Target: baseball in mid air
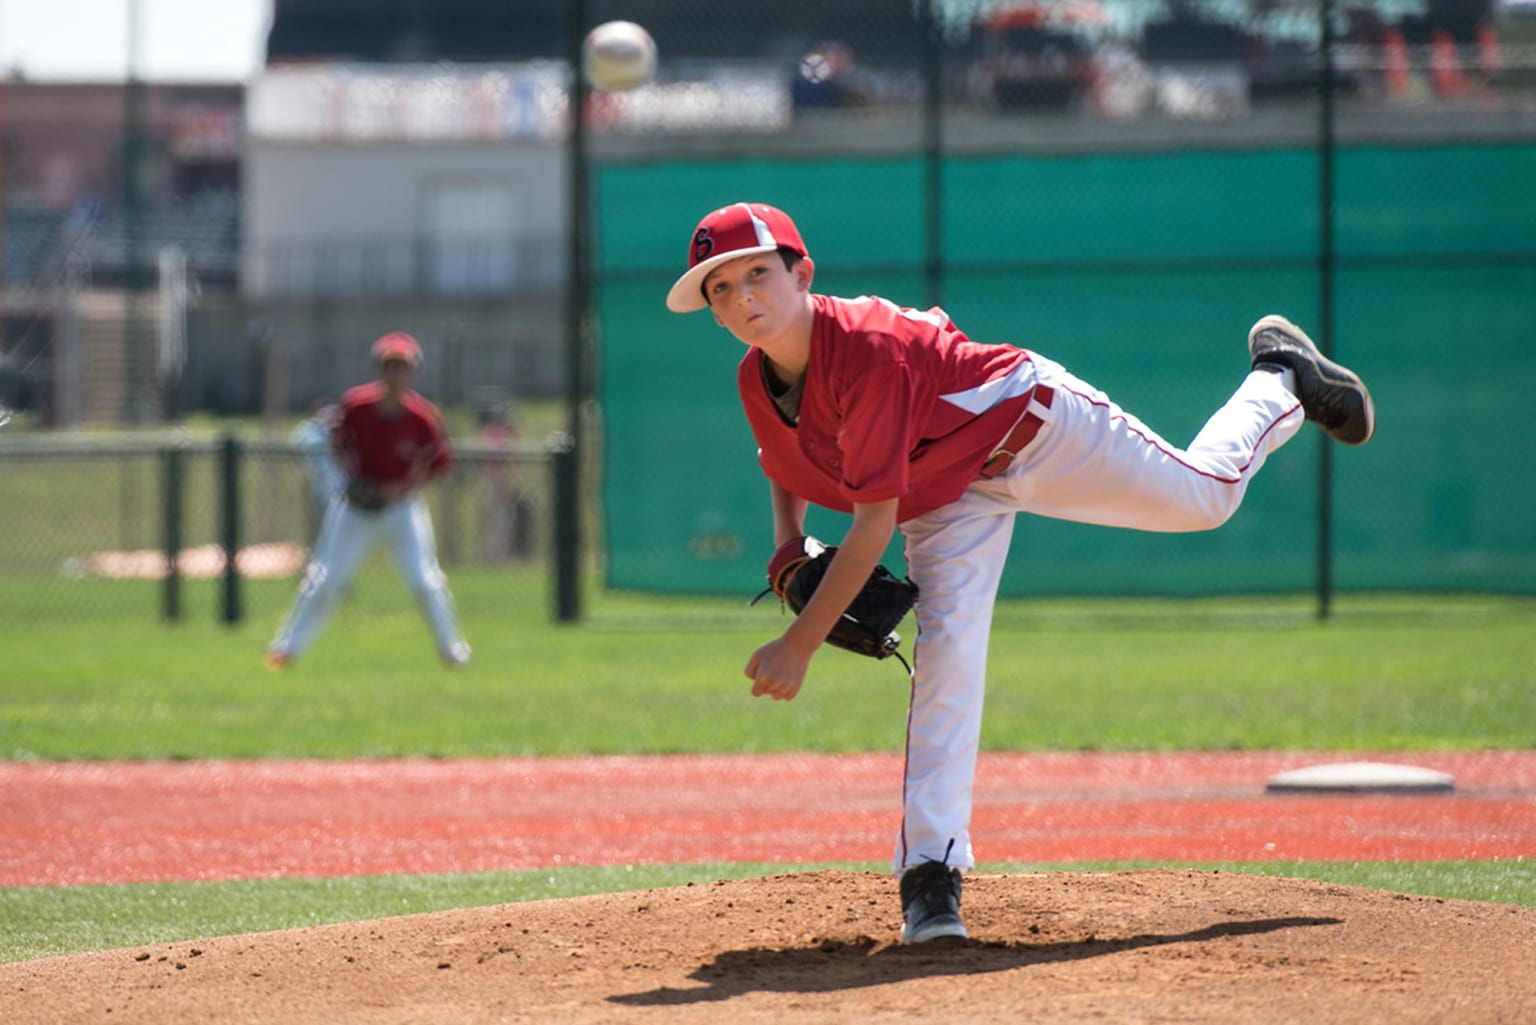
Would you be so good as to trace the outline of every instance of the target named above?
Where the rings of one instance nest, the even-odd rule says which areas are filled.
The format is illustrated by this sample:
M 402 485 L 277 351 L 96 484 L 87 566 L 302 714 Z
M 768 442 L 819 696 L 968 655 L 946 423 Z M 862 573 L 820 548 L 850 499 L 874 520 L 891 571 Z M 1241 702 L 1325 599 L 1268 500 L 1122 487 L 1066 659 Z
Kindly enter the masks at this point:
M 655 42 L 645 27 L 630 21 L 616 20 L 597 25 L 585 37 L 582 50 L 583 69 L 590 85 L 606 91 L 627 91 L 650 81 L 656 69 L 657 53 Z

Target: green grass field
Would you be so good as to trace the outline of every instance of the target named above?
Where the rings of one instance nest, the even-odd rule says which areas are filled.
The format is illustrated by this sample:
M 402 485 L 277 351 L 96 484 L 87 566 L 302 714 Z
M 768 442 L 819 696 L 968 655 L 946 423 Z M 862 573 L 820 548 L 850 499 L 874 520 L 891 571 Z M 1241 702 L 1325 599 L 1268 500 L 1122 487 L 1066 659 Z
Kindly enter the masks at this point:
M 900 667 L 829 650 L 818 656 L 802 697 L 789 705 L 751 700 L 740 670 L 748 653 L 781 626 L 778 609 L 731 598 L 682 599 L 588 592 L 589 621 L 577 627 L 550 624 L 547 579 L 533 571 L 461 572 L 451 579 L 477 657 L 455 674 L 438 666 L 424 626 L 386 565 L 371 565 L 325 635 L 304 660 L 281 676 L 263 671 L 259 656 L 292 592 L 293 581 L 252 582 L 243 624 L 218 623 L 215 584 L 188 582 L 183 623 L 161 625 L 154 585 L 77 581 L 65 592 L 51 586 L 0 588 L 0 757 L 12 760 L 311 757 L 465 757 L 595 753 L 896 750 L 901 741 L 907 691 Z M 1329 749 L 1372 750 L 1531 748 L 1536 734 L 1536 600 L 1509 597 L 1339 595 L 1326 622 L 1308 597 L 1111 601 L 1008 601 L 997 612 L 983 746 L 993 750 Z M 697 865 L 348 880 L 0 889 L 0 960 L 442 908 L 766 873 L 786 866 Z M 1536 871 L 1524 862 L 1221 865 L 1225 870 L 1306 876 L 1394 890 L 1536 906 Z
M 23 588 L 0 589 L 0 641 L 7 661 L 0 687 L 0 758 L 45 760 L 234 757 L 433 757 L 641 752 L 894 750 L 901 743 L 906 679 L 895 661 L 875 662 L 828 648 L 818 656 L 801 700 L 768 705 L 749 698 L 740 672 L 749 652 L 783 626 L 778 607 L 734 598 L 675 599 L 589 593 L 589 622 L 576 627 L 550 623 L 547 580 L 539 572 L 462 572 L 451 578 L 476 660 L 458 674 L 440 669 L 425 628 L 386 562 L 375 562 L 313 650 L 289 672 L 275 677 L 260 666 L 260 655 L 293 591 L 292 581 L 252 582 L 243 624 L 216 622 L 217 594 L 211 581 L 188 583 L 184 623 L 161 625 L 154 585 L 81 581 L 39 603 Z M 1477 597 L 1342 596 L 1331 619 L 1319 623 L 1310 598 L 1003 601 L 996 618 L 983 745 L 1002 750 L 1362 749 L 1529 748 L 1536 743 L 1536 599 Z M 66 602 L 91 610 L 88 620 L 64 615 Z

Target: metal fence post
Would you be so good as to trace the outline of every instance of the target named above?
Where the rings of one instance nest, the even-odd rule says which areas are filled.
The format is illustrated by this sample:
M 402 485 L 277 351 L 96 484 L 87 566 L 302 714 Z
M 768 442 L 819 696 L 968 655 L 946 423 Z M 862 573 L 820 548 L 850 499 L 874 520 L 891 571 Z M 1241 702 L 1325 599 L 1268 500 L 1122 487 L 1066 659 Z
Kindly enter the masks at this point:
M 553 501 L 554 573 L 554 613 L 558 622 L 574 622 L 580 618 L 579 551 L 577 526 L 581 513 L 577 466 L 579 453 L 569 436 L 557 435 L 550 444 Z
M 179 555 L 183 542 L 184 470 L 184 448 L 176 441 L 162 450 L 163 549 L 165 560 L 165 572 L 162 589 L 162 618 L 168 622 L 178 622 L 182 616 L 181 593 L 181 576 L 179 566 Z
M 232 433 L 226 433 L 223 437 L 220 450 L 221 490 L 221 541 L 224 557 L 221 620 L 229 625 L 239 623 L 243 618 L 238 562 L 240 510 L 239 481 L 242 451 L 238 438 Z
M 941 29 L 937 7 L 938 0 L 926 0 L 921 11 L 923 94 L 923 138 L 925 186 L 924 269 L 926 300 L 930 306 L 942 306 L 944 299 L 944 257 L 943 240 L 944 196 L 943 175 L 945 160 L 943 137 L 943 117 Z
M 586 449 L 583 416 L 591 391 L 589 376 L 595 317 L 591 308 L 590 195 L 586 105 L 589 93 L 581 61 L 582 48 L 587 28 L 588 6 L 585 0 L 569 0 L 567 5 L 566 52 L 568 67 L 570 126 L 568 145 L 569 181 L 569 261 L 566 300 L 567 362 L 566 400 L 568 419 L 564 444 L 553 450 L 553 471 L 555 476 L 556 614 L 560 622 L 572 622 L 580 617 L 579 552 L 581 547 L 580 484 L 581 469 L 578 453 Z
M 1334 0 L 1322 0 L 1320 7 L 1321 65 L 1320 90 L 1319 193 L 1319 340 L 1322 351 L 1330 356 L 1334 350 L 1333 337 L 1334 330 L 1336 135 L 1334 96 L 1335 82 L 1333 14 Z M 1332 570 L 1332 446 L 1324 439 L 1319 445 L 1319 464 L 1317 576 L 1318 619 L 1327 619 L 1331 614 L 1333 589 Z

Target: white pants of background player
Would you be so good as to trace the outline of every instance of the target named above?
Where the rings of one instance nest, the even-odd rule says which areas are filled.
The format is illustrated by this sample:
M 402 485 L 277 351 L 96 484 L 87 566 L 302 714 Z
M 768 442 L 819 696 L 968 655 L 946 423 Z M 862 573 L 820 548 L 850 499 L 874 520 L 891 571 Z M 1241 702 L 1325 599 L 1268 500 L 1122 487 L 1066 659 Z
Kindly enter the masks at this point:
M 973 781 L 982 715 L 989 633 L 997 590 L 1018 512 L 1102 525 L 1160 532 L 1198 531 L 1218 527 L 1237 510 L 1249 482 L 1270 453 L 1296 434 L 1305 419 L 1298 401 L 1276 373 L 1252 372 L 1184 450 L 1175 448 L 1101 392 L 1052 361 L 1035 356 L 1038 383 L 1055 389 L 1052 406 L 1029 405 L 1046 423 L 1002 476 L 974 482 L 956 502 L 901 524 L 909 576 L 920 588 L 904 789 L 904 814 L 894 856 L 895 873 L 930 859 L 964 869 L 975 866 L 970 836 Z
M 308 648 L 327 622 L 364 558 L 380 539 L 387 543 L 398 571 L 429 624 L 442 660 L 452 664 L 467 662 L 471 650 L 460 633 L 454 603 L 436 555 L 434 533 L 426 503 L 419 491 L 376 512 L 361 511 L 338 495 L 329 505 L 294 603 L 268 650 L 295 658 Z

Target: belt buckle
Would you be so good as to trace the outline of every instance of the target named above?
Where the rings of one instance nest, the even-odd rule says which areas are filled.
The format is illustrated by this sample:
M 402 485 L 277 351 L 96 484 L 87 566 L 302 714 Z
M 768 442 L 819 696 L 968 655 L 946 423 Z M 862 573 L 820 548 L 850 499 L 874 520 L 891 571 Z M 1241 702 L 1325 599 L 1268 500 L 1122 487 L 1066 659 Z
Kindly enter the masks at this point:
M 989 455 L 978 471 L 978 479 L 992 479 L 1007 471 L 1019 452 L 1033 441 L 1040 428 L 1044 426 L 1044 420 L 1027 407 L 1003 440 L 1004 444 L 1013 444 L 1018 437 L 1018 448 L 1012 450 L 1000 446 Z M 1047 409 L 1051 408 L 1054 398 L 1054 389 L 1045 385 L 1038 385 L 1031 390 L 1030 399 Z
M 993 479 L 1006 471 L 1016 456 L 1015 452 L 1002 448 L 998 448 L 985 460 L 978 472 L 978 476 L 983 479 Z

